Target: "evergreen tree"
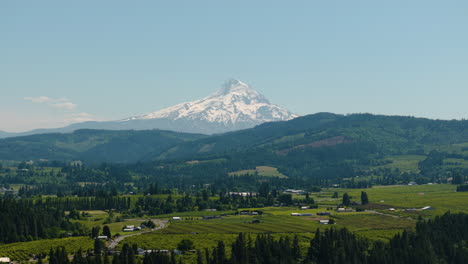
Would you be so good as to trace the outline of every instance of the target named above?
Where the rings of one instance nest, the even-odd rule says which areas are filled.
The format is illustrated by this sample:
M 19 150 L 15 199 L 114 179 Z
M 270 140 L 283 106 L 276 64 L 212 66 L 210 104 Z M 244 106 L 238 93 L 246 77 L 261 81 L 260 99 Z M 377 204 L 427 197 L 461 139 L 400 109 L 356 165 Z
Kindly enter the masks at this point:
M 366 192 L 362 191 L 361 194 L 361 204 L 364 205 L 368 204 L 369 202 L 368 196 Z
M 197 250 L 197 264 L 204 264 L 203 259 L 203 258 L 202 254 L 200 250 Z
M 105 225 L 103 228 L 103 233 L 102 233 L 103 235 L 109 237 L 107 238 L 111 238 L 112 237 L 111 232 L 109 226 Z
M 100 255 L 104 247 L 104 244 L 102 240 L 97 238 L 95 239 L 94 240 L 94 254 L 96 255 Z
M 295 235 L 293 240 L 292 249 L 292 258 L 297 261 L 298 260 L 301 258 L 301 254 L 299 242 L 299 239 L 297 235 Z
M 349 206 L 351 204 L 351 200 L 349 195 L 347 194 L 349 193 L 344 193 L 342 199 L 342 204 L 346 206 Z
M 216 248 L 215 255 L 215 264 L 225 264 L 227 263 L 225 250 L 225 246 L 223 241 L 218 241 L 218 244 Z
M 94 226 L 91 231 L 91 238 L 97 238 L 99 235 L 100 230 L 100 226 Z

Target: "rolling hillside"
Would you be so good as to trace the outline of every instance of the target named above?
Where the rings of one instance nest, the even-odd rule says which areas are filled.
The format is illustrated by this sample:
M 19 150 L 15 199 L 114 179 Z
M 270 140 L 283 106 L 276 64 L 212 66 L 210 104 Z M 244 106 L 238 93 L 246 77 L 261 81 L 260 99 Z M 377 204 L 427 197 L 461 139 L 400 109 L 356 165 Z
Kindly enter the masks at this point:
M 317 114 L 300 117 L 290 121 L 265 123 L 254 128 L 218 135 L 180 144 L 156 157 L 158 159 L 185 158 L 196 156 L 205 156 L 220 155 L 224 153 L 263 150 L 273 151 L 284 155 L 291 152 L 326 146 L 349 144 L 369 144 L 375 147 L 375 151 L 387 155 L 409 153 L 423 153 L 438 147 L 459 143 L 468 142 L 468 121 L 446 121 L 421 118 L 364 114 L 342 115 L 327 113 L 319 113 Z
M 179 133 L 168 131 L 157 130 L 137 131 L 80 130 L 70 133 L 40 134 L 36 135 L 3 139 L 0 140 L 0 160 L 36 160 L 41 159 L 65 161 L 72 160 L 83 160 L 90 163 L 107 162 L 136 162 L 145 158 L 157 155 L 171 147 L 183 142 L 202 138 L 204 135 Z
M 335 159 L 344 153 L 355 153 L 349 157 L 341 157 L 354 159 L 357 154 L 360 158 L 370 154 L 373 158 L 393 155 L 429 153 L 433 149 L 448 149 L 452 152 L 462 152 L 463 148 L 452 144 L 468 142 L 468 121 L 447 121 L 408 117 L 363 114 L 339 115 L 328 113 L 319 113 L 286 121 L 265 123 L 254 128 L 212 136 L 189 134 L 158 130 L 134 131 L 82 130 L 66 134 L 44 134 L 4 139 L 0 140 L 0 160 L 35 160 L 39 159 L 58 160 L 83 160 L 89 162 L 109 162 L 130 163 L 140 161 L 165 160 L 183 160 L 204 159 L 223 156 L 237 156 L 245 158 L 247 163 L 257 160 L 301 160 L 315 154 L 323 158 Z M 338 153 L 327 154 L 317 152 L 332 149 Z

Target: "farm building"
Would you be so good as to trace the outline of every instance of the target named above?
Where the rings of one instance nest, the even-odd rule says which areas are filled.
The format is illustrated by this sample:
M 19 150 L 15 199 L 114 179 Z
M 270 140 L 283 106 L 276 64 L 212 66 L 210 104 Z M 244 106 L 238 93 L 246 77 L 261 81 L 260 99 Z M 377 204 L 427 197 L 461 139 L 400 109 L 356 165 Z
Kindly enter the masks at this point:
M 430 206 L 426 206 L 421 209 L 423 210 L 434 210 L 434 208 Z
M 330 221 L 331 220 L 323 219 L 318 221 L 320 222 L 319 223 L 321 224 L 328 225 Z
M 303 210 L 307 210 L 310 209 L 310 206 L 303 206 L 299 209 Z
M 97 239 L 103 239 L 107 240 L 109 238 L 106 236 L 98 236 Z
M 11 263 L 11 262 L 10 258 L 6 257 L 0 257 L 0 263 Z
M 255 196 L 258 194 L 254 192 L 229 192 L 228 194 L 231 196 L 240 196 L 244 197 L 251 196 Z
M 179 217 L 172 217 L 172 220 L 181 220 L 181 218 Z
M 125 228 L 124 227 L 123 232 L 133 232 L 134 230 L 135 229 Z
M 313 214 L 311 213 L 292 213 L 289 215 L 294 216 L 313 216 Z
M 350 208 L 339 208 L 338 207 L 337 212 L 354 212 L 354 210 Z
M 137 249 L 138 256 L 139 255 L 144 255 L 152 253 L 154 253 L 169 254 L 170 252 L 170 251 L 165 249 L 159 250 L 147 250 L 139 248 L 140 249 Z
M 317 215 L 322 216 L 327 216 L 332 214 L 329 212 L 318 212 Z
M 306 193 L 304 192 L 306 191 L 302 190 L 288 189 L 284 191 L 284 193 L 288 193 L 302 195 Z
M 210 215 L 208 216 L 203 216 L 203 219 L 205 220 L 214 219 L 218 219 L 222 217 L 215 215 Z
M 242 211 L 241 210 L 240 215 L 258 215 L 260 214 L 256 211 L 251 211 L 253 212 L 249 211 Z

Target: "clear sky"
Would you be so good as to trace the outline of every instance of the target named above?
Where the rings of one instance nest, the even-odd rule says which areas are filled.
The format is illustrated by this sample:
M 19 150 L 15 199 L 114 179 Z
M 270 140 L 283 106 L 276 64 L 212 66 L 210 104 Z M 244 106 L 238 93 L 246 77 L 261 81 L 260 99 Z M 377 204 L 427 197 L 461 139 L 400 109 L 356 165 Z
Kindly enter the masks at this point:
M 21 131 L 36 128 L 59 127 L 71 122 L 87 120 L 113 120 L 154 111 L 178 103 L 204 97 L 217 90 L 226 79 L 237 78 L 249 84 L 273 102 L 301 115 L 319 112 L 350 113 L 363 112 L 406 115 L 445 119 L 468 118 L 468 1 L 397 0 L 387 1 L 333 1 L 276 1 L 272 0 L 198 1 L 85 1 L 21 1 L 0 1 L 0 131 Z

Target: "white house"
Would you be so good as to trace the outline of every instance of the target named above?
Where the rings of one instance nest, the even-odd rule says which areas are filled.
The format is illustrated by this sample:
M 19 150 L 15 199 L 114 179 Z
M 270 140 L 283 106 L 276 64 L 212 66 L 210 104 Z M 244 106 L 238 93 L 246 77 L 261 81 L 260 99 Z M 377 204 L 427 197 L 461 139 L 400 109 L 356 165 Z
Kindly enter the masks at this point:
M 0 257 L 0 263 L 11 263 L 11 262 L 10 258 L 6 257 Z
M 330 220 L 326 219 L 321 219 L 323 220 L 319 220 L 320 225 L 321 224 L 328 225 Z

